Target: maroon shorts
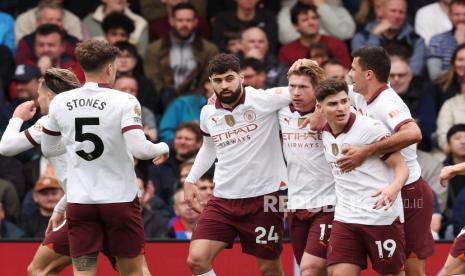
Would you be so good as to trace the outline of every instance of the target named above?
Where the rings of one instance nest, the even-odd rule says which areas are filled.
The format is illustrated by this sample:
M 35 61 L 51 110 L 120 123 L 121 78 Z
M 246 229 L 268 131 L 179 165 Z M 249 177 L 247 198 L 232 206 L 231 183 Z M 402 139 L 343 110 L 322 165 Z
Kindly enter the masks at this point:
M 424 259 L 434 254 L 434 240 L 431 231 L 431 221 L 433 210 L 433 194 L 431 189 L 427 182 L 422 178 L 420 177 L 417 181 L 411 184 L 404 186 L 401 191 L 401 195 L 403 200 L 405 221 L 404 223 L 404 227 L 406 243 L 406 257 Z
M 365 269 L 367 266 L 367 255 L 370 259 L 374 270 L 380 274 L 395 274 L 404 270 L 405 256 L 405 241 L 403 224 L 396 222 L 391 225 L 384 225 L 378 226 L 344 223 L 337 221 L 333 221 L 330 240 L 328 248 L 327 263 L 328 266 L 340 263 L 346 263 L 358 265 Z
M 465 261 L 465 227 L 461 230 L 461 234 L 459 234 L 455 240 L 451 250 L 450 255 L 455 258 L 457 258 L 463 261 Z
M 328 208 L 323 208 L 319 211 L 313 212 L 305 209 L 288 212 L 288 221 L 293 251 L 299 265 L 300 263 L 304 252 L 322 258 L 326 259 L 328 242 L 334 217 L 334 209 L 326 210 Z
M 134 257 L 140 254 L 144 253 L 144 233 L 139 201 L 137 197 L 134 201 L 121 203 L 93 204 L 88 204 L 68 203 L 66 213 L 68 224 L 68 233 L 71 257 L 76 257 L 104 250 L 107 255 L 118 257 Z
M 273 260 L 278 258 L 282 250 L 283 226 L 283 212 L 265 211 L 264 206 L 265 199 L 269 202 L 269 197 L 278 197 L 278 192 L 266 195 L 241 199 L 226 199 L 213 196 L 208 202 L 199 219 L 192 236 L 192 240 L 203 239 L 220 241 L 232 245 L 236 237 L 239 236 L 243 252 L 260 258 Z
M 52 231 L 47 235 L 42 243 L 42 245 L 46 246 L 51 249 L 55 251 L 56 253 L 67 256 L 70 256 L 69 242 L 68 235 L 68 224 L 66 220 L 65 222 L 60 228 L 55 231 Z

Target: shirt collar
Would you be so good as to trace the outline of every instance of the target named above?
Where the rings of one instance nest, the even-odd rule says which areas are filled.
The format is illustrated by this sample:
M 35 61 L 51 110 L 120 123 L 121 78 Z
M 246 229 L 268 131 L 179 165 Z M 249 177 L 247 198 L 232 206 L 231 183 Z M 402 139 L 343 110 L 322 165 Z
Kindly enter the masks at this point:
M 108 88 L 112 88 L 112 85 L 108 83 L 100 83 L 90 82 L 86 82 L 83 86 L 89 87 L 93 87 Z
M 367 104 L 371 104 L 381 93 L 389 88 L 390 87 L 386 84 L 385 84 L 377 90 L 374 94 L 367 102 Z
M 218 109 L 224 109 L 230 111 L 234 110 L 238 105 L 243 104 L 244 104 L 246 95 L 246 90 L 244 87 L 243 92 L 238 103 L 232 108 L 225 108 L 222 104 L 218 97 L 217 98 L 215 104 L 215 108 Z
M 315 104 L 312 109 L 308 111 L 303 111 L 303 112 L 296 110 L 293 104 L 291 104 L 293 103 L 289 104 L 289 108 L 292 113 L 297 112 L 301 115 L 299 116 L 304 116 L 313 112 L 314 112 L 315 108 Z
M 354 123 L 356 119 L 356 114 L 351 112 L 349 118 L 348 122 L 346 124 L 341 132 L 337 134 L 334 134 L 333 131 L 328 123 L 326 125 L 324 129 L 324 130 L 329 132 L 336 138 L 342 133 L 346 133 L 350 130 Z

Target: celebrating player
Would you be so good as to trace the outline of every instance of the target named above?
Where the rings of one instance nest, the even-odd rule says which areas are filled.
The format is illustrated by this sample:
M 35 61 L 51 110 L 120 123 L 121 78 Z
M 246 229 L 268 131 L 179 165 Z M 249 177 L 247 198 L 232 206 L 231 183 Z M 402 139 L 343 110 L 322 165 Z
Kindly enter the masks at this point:
M 290 105 L 283 108 L 279 111 L 279 119 L 282 135 L 284 156 L 287 162 L 288 178 L 288 202 L 287 206 L 289 210 L 288 219 L 292 244 L 295 257 L 300 266 L 301 275 L 322 275 L 326 270 L 326 254 L 334 213 L 334 206 L 336 202 L 334 187 L 334 179 L 330 169 L 324 157 L 321 133 L 309 133 L 308 129 L 300 128 L 302 121 L 308 119 L 312 116 L 316 106 L 315 89 L 324 78 L 324 71 L 313 60 L 303 59 L 296 62 L 290 69 L 288 73 L 289 89 L 292 101 Z
M 379 122 L 370 118 L 350 112 L 350 104 L 347 85 L 344 81 L 330 80 L 322 81 L 316 91 L 318 106 L 321 110 L 328 123 L 322 134 L 325 157 L 330 166 L 336 183 L 335 187 L 337 200 L 327 258 L 329 275 L 359 275 L 362 269 L 366 267 L 366 256 L 370 258 L 374 270 L 381 275 L 403 275 L 403 269 L 405 261 L 403 219 L 402 199 L 398 195 L 408 177 L 408 169 L 399 152 L 368 158 L 359 167 L 347 172 L 342 171 L 336 162 L 342 155 L 342 149 L 346 144 L 355 145 L 365 145 L 384 139 L 390 132 Z
M 68 158 L 67 199 L 68 203 L 66 213 L 70 250 L 75 275 L 95 275 L 98 252 L 103 249 L 105 238 L 105 249 L 110 256 L 115 256 L 120 274 L 142 273 L 143 264 L 144 236 L 139 204 L 137 196 L 138 190 L 133 164 L 133 156 L 139 159 L 154 159 L 155 164 L 162 161 L 168 152 L 168 147 L 165 143 L 154 144 L 146 140 L 141 126 L 140 105 L 135 97 L 109 88 L 110 83 L 114 82 L 116 72 L 115 59 L 118 53 L 118 49 L 102 41 L 88 40 L 79 44 L 76 50 L 76 57 L 86 76 L 86 83 L 80 88 L 57 95 L 49 105 L 49 119 L 43 127 L 42 149 L 45 156 L 52 156 L 56 154 L 56 147 L 63 141 L 66 146 Z
M 249 87 L 243 88 L 243 77 L 239 74 L 240 70 L 239 60 L 235 56 L 228 54 L 219 54 L 211 59 L 208 68 L 211 82 L 217 98 L 215 104 L 204 106 L 201 112 L 200 125 L 205 137 L 203 143 L 184 186 L 187 201 L 194 210 L 200 211 L 202 207 L 198 199 L 198 191 L 194 184 L 198 180 L 217 158 L 214 180 L 215 186 L 214 193 L 203 210 L 193 235 L 189 251 L 188 264 L 194 275 L 210 276 L 215 275 L 212 264 L 216 256 L 224 249 L 233 244 L 235 237 L 240 236 L 243 252 L 255 256 L 262 275 L 282 275 L 280 256 L 282 248 L 283 222 L 283 213 L 278 210 L 266 210 L 266 202 L 278 202 L 278 190 L 281 182 L 286 180 L 286 171 L 280 143 L 277 111 L 291 102 L 287 88 L 280 88 L 261 91 Z
M 358 49 L 353 54 L 354 58 L 350 75 L 354 83 L 353 88 L 354 93 L 350 91 L 349 95 L 353 104 L 358 112 L 380 121 L 391 133 L 390 137 L 379 142 L 361 147 L 357 147 L 353 145 L 347 145 L 343 151 L 344 155 L 337 163 L 343 171 L 349 171 L 360 165 L 366 158 L 400 150 L 409 168 L 409 177 L 401 193 L 403 198 L 405 219 L 404 227 L 406 242 L 406 275 L 425 275 L 425 264 L 426 258 L 434 254 L 434 241 L 430 229 L 433 207 L 433 196 L 431 188 L 421 176 L 421 169 L 417 161 L 416 145 L 421 139 L 421 131 L 411 116 L 409 109 L 395 91 L 387 85 L 390 69 L 390 58 L 382 47 L 371 46 Z

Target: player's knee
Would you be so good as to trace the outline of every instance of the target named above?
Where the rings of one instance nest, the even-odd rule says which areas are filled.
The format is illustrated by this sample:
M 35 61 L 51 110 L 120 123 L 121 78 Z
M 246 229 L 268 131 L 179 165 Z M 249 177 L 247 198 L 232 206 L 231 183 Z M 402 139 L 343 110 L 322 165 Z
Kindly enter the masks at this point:
M 211 269 L 211 265 L 208 260 L 204 257 L 203 257 L 198 254 L 194 254 L 190 253 L 187 259 L 187 263 L 190 269 L 195 275 L 204 273 L 210 270 Z
M 301 264 L 300 268 L 301 276 L 314 276 L 321 275 L 324 270 L 326 269 L 326 265 L 325 264 L 311 263 L 309 264 Z
M 265 264 L 261 264 L 259 267 L 259 269 L 262 275 L 265 276 L 279 276 L 283 275 L 282 272 L 281 268 L 279 264 L 272 263 L 269 263 Z
M 46 275 L 42 272 L 44 271 L 33 262 L 32 262 L 28 265 L 27 270 L 27 275 L 30 276 L 35 276 Z

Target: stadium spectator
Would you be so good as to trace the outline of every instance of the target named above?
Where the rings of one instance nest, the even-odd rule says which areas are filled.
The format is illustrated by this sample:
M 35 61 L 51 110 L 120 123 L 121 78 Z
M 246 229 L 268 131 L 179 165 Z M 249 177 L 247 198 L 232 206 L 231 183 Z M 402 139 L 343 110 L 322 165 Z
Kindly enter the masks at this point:
M 3 204 L 3 218 L 13 223 L 18 224 L 20 220 L 20 200 L 17 192 L 15 188 L 11 182 L 6 179 L 0 178 L 0 204 Z M 3 149 L 0 151 L 2 152 L 5 150 Z
M 13 54 L 6 45 L 0 45 L 0 56 L 2 57 L 2 61 L 0 64 L 0 106 L 4 104 L 8 100 L 14 98 L 14 95 L 9 95 L 9 89 L 11 80 L 16 67 Z
M 26 177 L 28 176 L 25 172 L 23 163 L 15 157 L 8 157 L 4 156 L 4 149 L 1 149 L 0 158 L 0 179 L 8 182 L 12 184 L 19 198 L 19 199 L 23 199 L 27 189 L 29 189 L 28 182 L 27 184 Z M 10 218 L 10 210 L 7 209 L 11 207 L 6 207 L 7 216 L 9 220 Z M 31 186 L 35 185 L 33 182 Z M 37 154 L 37 150 L 35 153 Z M 14 208 L 11 209 L 14 210 Z
M 329 49 L 325 44 L 319 43 L 315 43 L 308 48 L 308 57 L 316 62 L 320 66 L 327 61 L 332 58 L 333 58 L 331 53 Z
M 410 60 L 409 65 L 414 76 L 419 76 L 423 71 L 426 55 L 426 48 L 423 39 L 415 33 L 412 25 L 406 20 L 407 4 L 407 0 L 390 0 L 384 2 L 383 9 L 383 17 L 380 22 L 374 21 L 368 23 L 364 29 L 356 33 L 351 42 L 351 48 L 355 50 L 361 47 L 371 45 L 376 46 L 400 48 L 405 49 L 404 51 L 409 53 L 408 56 Z
M 141 116 L 144 133 L 150 141 L 154 142 L 157 140 L 157 136 L 156 121 L 154 113 L 148 108 L 142 105 L 141 106 Z M 113 86 L 114 89 L 125 92 L 137 98 L 138 92 L 138 87 L 137 80 L 133 76 L 127 75 L 122 75 L 117 77 Z
M 439 178 L 440 172 L 443 166 L 440 160 L 435 156 L 431 153 L 420 150 L 417 151 L 417 156 L 421 169 L 421 176 L 427 181 L 434 193 L 438 202 L 438 207 L 441 214 L 445 210 L 446 206 L 447 196 L 447 191 L 440 185 Z
M 452 28 L 452 24 L 450 20 L 448 15 L 449 11 L 449 7 L 451 0 L 440 0 L 425 6 L 424 6 L 418 10 L 415 16 L 415 30 L 417 34 L 421 36 L 424 40 L 426 45 L 428 45 L 431 38 L 435 35 L 448 31 Z
M 226 52 L 228 53 L 235 54 L 240 53 L 238 52 L 242 50 L 242 45 L 241 32 L 230 32 L 225 35 L 226 43 Z
M 114 45 L 120 50 L 120 52 L 116 59 L 117 67 L 118 74 L 129 75 L 133 76 L 137 80 L 138 86 L 138 90 L 137 97 L 141 104 L 147 107 L 158 116 L 162 113 L 162 109 L 160 105 L 160 101 L 155 90 L 154 86 L 152 81 L 145 76 L 144 71 L 142 59 L 138 54 L 135 46 L 128 42 L 119 42 Z
M 171 219 L 168 226 L 169 230 L 168 235 L 170 238 L 174 238 L 180 240 L 190 240 L 195 226 L 199 218 L 200 214 L 195 211 L 190 207 L 189 207 L 185 198 L 183 189 L 178 189 L 174 194 L 173 198 L 174 204 L 174 211 L 176 216 Z
M 155 167 L 151 166 L 149 169 L 149 179 L 152 180 L 155 185 L 156 194 L 163 199 L 166 204 L 170 202 L 178 184 L 179 170 L 180 164 L 196 156 L 202 144 L 202 135 L 198 124 L 194 122 L 180 123 L 176 128 L 173 141 L 173 145 L 171 149 L 169 159 L 164 164 Z
M 261 28 L 256 27 L 252 27 L 245 30 L 242 34 L 242 50 L 236 55 L 242 60 L 246 58 L 254 58 L 259 60 L 264 63 L 266 75 L 265 87 L 270 87 L 287 86 L 287 74 L 288 66 L 284 63 L 279 61 L 270 50 L 267 36 Z
M 214 184 L 212 176 L 207 173 L 198 180 L 195 184 L 197 186 L 199 193 L 199 200 L 202 204 L 206 204 L 211 197 L 213 196 Z
M 66 32 L 80 40 L 87 37 L 83 35 L 87 32 L 82 29 L 83 25 L 82 21 L 75 14 L 61 7 L 63 0 L 43 0 L 39 2 L 38 6 L 31 9 L 19 15 L 16 19 L 15 31 L 14 34 L 16 38 L 16 44 L 24 37 L 34 32 L 39 25 L 46 23 L 54 23 L 62 26 Z
M 244 76 L 243 85 L 246 86 L 250 86 L 256 89 L 261 89 L 270 88 L 272 87 L 266 87 L 266 76 L 264 64 L 260 60 L 253 58 L 245 58 L 241 63 L 241 69 L 240 73 Z
M 217 14 L 214 21 L 211 40 L 215 42 L 221 52 L 227 52 L 227 34 L 233 32 L 242 32 L 247 29 L 253 27 L 259 27 L 268 35 L 269 47 L 270 51 L 274 56 L 277 52 L 277 35 L 276 31 L 278 27 L 276 21 L 276 17 L 272 12 L 258 8 L 257 6 L 258 0 L 237 0 L 237 6 L 235 10 L 224 11 Z
M 168 35 L 150 44 L 147 50 L 145 57 L 144 65 L 146 74 L 154 83 L 158 94 L 160 95 L 163 107 L 166 107 L 175 98 L 180 95 L 191 94 L 201 86 L 207 78 L 206 68 L 208 60 L 218 52 L 216 46 L 201 37 L 196 36 L 194 29 L 197 23 L 195 17 L 196 12 L 191 4 L 187 3 L 180 3 L 173 8 L 171 24 L 173 28 Z
M 42 75 L 48 69 L 54 67 L 68 69 L 72 70 L 78 77 L 81 82 L 84 82 L 84 76 L 82 70 L 75 60 L 74 53 L 71 55 L 67 52 L 71 49 L 65 50 L 68 48 L 67 36 L 57 25 L 51 24 L 45 24 L 38 27 L 36 31 L 31 36 L 27 36 L 19 43 L 24 45 L 24 49 L 19 45 L 17 50 L 15 59 L 17 64 L 33 64 L 40 68 Z M 28 52 L 29 49 L 33 51 L 31 56 Z M 73 47 L 70 43 L 69 47 Z M 30 49 L 29 46 L 33 46 Z
M 151 22 L 169 15 L 170 13 L 166 10 L 166 5 L 170 2 L 169 4 L 174 3 L 172 4 L 174 7 L 176 1 L 179 3 L 185 0 L 139 0 L 140 8 L 141 13 L 144 18 L 150 22 Z M 207 13 L 207 6 L 209 1 L 201 0 L 189 0 L 189 2 L 193 4 L 195 8 L 198 12 L 201 17 L 206 17 Z
M 440 110 L 439 114 L 437 118 L 437 126 L 438 143 L 442 150 L 448 153 L 447 143 L 448 145 L 447 134 L 449 129 L 456 124 L 460 124 L 465 123 L 465 84 L 461 83 L 461 89 L 462 93 L 451 98 L 446 101 L 442 106 Z
M 25 235 L 24 231 L 19 227 L 5 218 L 5 212 L 3 207 L 3 203 L 0 202 L 0 240 L 7 239 L 16 239 L 23 238 Z
M 459 44 L 465 43 L 465 1 L 461 0 L 454 0 L 450 3 L 449 10 L 449 17 L 452 24 L 452 30 L 435 35 L 431 38 L 428 46 L 427 67 L 430 78 L 434 80 L 439 76 L 446 71 L 453 58 L 453 52 Z
M 343 6 L 342 1 L 314 0 L 293 0 L 288 1 L 288 5 L 284 5 L 278 15 L 277 21 L 279 29 L 278 28 L 279 42 L 283 44 L 289 43 L 299 38 L 299 34 L 293 26 L 294 24 L 291 19 L 291 14 L 290 10 L 297 5 L 301 4 L 312 5 L 316 6 L 317 17 L 321 20 L 321 24 L 319 26 L 322 34 L 334 36 L 342 40 L 346 40 L 351 39 L 354 34 L 356 26 L 352 17 L 345 7 Z
M 182 187 L 184 184 L 185 180 L 187 177 L 193 165 L 194 161 L 193 159 L 190 159 L 180 164 L 179 169 L 179 187 Z
M 171 27 L 170 22 L 170 17 L 167 15 L 170 15 L 174 6 L 180 3 L 187 3 L 192 1 L 186 0 L 164 0 L 163 3 L 165 6 L 166 11 L 166 15 L 162 17 L 149 22 L 149 37 L 150 41 L 153 41 L 163 37 L 168 34 Z M 196 14 L 196 19 L 198 23 L 195 29 L 196 35 L 201 37 L 205 39 L 210 39 L 210 27 L 206 19 Z
M 286 63 L 290 66 L 299 58 L 306 58 L 309 47 L 317 43 L 324 44 L 334 58 L 339 60 L 346 68 L 350 68 L 350 56 L 346 45 L 339 39 L 333 36 L 325 35 L 320 32 L 320 21 L 322 18 L 318 16 L 317 7 L 313 5 L 308 5 L 298 2 L 290 11 L 292 24 L 299 34 L 299 37 L 295 40 L 282 46 L 279 52 L 279 60 Z
M 320 65 L 324 70 L 326 80 L 327 79 L 333 79 L 337 80 L 344 81 L 348 72 L 348 71 L 342 64 L 339 60 L 334 59 L 330 59 Z
M 106 15 L 115 12 L 123 13 L 133 21 L 135 28 L 134 32 L 132 32 L 130 36 L 129 41 L 136 46 L 140 55 L 144 55 L 148 44 L 148 24 L 146 20 L 141 16 L 136 14 L 129 9 L 128 5 L 127 0 L 116 1 L 112 0 L 102 0 L 102 5 L 98 6 L 96 10 L 92 13 L 86 16 L 83 21 L 88 28 L 92 37 L 98 37 L 103 35 L 103 30 L 101 25 Z
M 447 135 L 447 141 L 449 150 L 449 154 L 442 164 L 445 166 L 450 166 L 458 164 L 465 162 L 465 124 L 455 124 L 448 130 Z M 455 219 L 454 205 L 460 193 L 462 193 L 465 187 L 465 176 L 460 174 L 459 174 L 449 179 L 447 187 L 447 203 L 445 212 L 443 213 L 446 226 L 453 223 Z M 463 209 L 463 206 L 460 207 Z
M 103 37 L 101 37 L 112 45 L 113 45 L 119 42 L 128 42 L 131 34 L 135 29 L 133 21 L 123 13 L 114 12 L 105 16 L 105 17 L 101 24 L 103 32 Z M 100 37 L 95 38 L 99 39 Z
M 10 50 L 13 55 L 15 52 L 14 28 L 15 24 L 15 20 L 8 14 L 1 12 L 0 13 L 0 45 L 4 45 L 8 47 Z
M 139 198 L 141 207 L 142 215 L 142 219 L 144 224 L 144 228 L 145 238 L 162 238 L 166 237 L 168 229 L 168 219 L 159 214 L 158 210 L 152 210 L 151 202 L 155 195 L 155 188 L 152 182 L 150 180 L 147 184 L 147 186 L 145 189 L 143 179 L 138 177 L 137 182 L 139 186 L 141 192 L 141 196 Z
M 362 30 L 368 22 L 375 21 L 382 21 L 383 0 L 360 0 L 358 9 L 356 14 L 354 14 L 354 18 L 357 25 L 357 31 Z
M 43 176 L 36 183 L 34 187 L 33 198 L 34 202 L 36 203 L 38 208 L 32 213 L 22 217 L 22 227 L 26 234 L 26 237 L 44 237 L 47 226 L 55 206 L 64 194 L 63 190 L 57 180 L 53 177 Z
M 440 211 L 438 199 L 436 194 L 433 190 L 434 205 L 431 223 L 431 229 L 434 240 L 438 240 L 440 239 L 439 232 L 441 227 L 442 217 L 441 211 Z
M 181 96 L 176 98 L 168 107 L 164 112 L 161 118 L 159 128 L 160 132 L 159 139 L 166 142 L 171 145 L 175 134 L 175 130 L 178 125 L 184 122 L 199 122 L 201 109 L 207 102 L 207 101 L 214 93 L 211 86 L 210 80 L 206 79 L 202 90 L 193 95 Z

